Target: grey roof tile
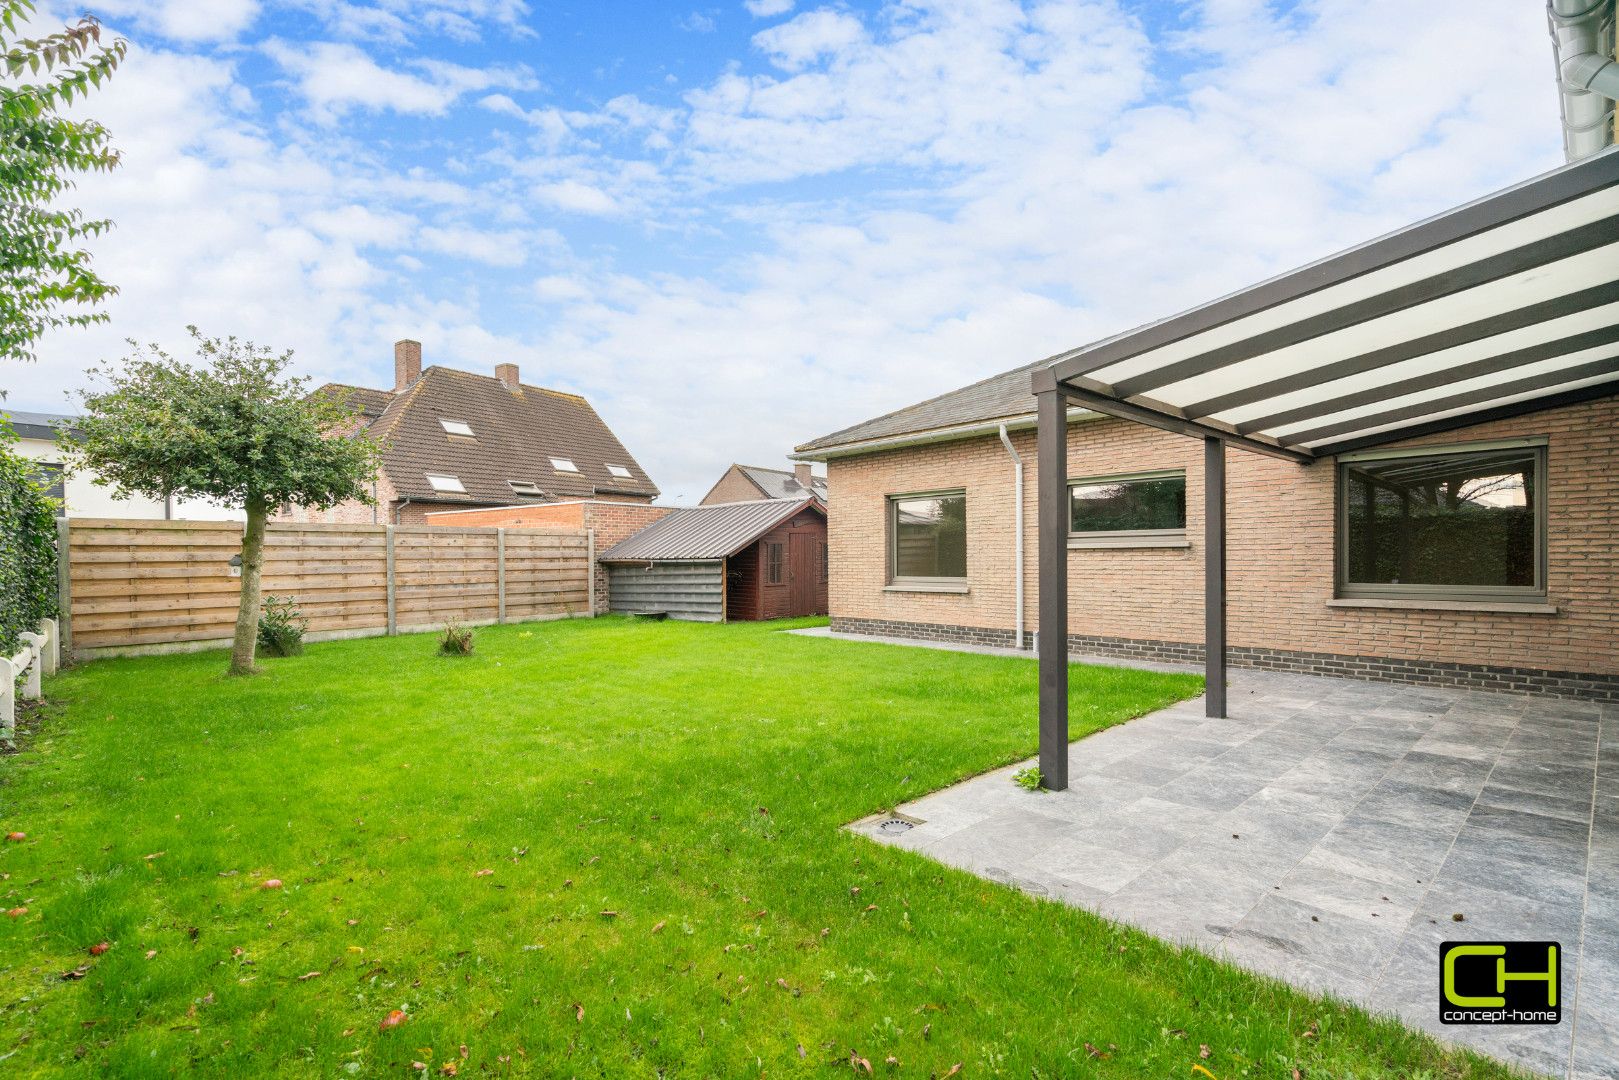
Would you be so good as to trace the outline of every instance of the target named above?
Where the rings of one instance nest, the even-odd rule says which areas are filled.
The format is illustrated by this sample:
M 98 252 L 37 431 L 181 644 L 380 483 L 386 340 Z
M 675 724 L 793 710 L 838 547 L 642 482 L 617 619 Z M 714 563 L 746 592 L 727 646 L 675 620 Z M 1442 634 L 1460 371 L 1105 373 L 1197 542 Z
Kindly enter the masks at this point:
M 598 556 L 600 562 L 719 559 L 733 554 L 808 507 L 825 514 L 818 500 L 806 498 L 792 501 L 775 499 L 676 508 L 659 520 Z
M 811 452 L 869 440 L 904 435 L 967 424 L 1025 416 L 1034 412 L 1035 400 L 1030 387 L 1030 374 L 1048 361 L 1040 360 L 929 399 L 817 438 L 796 447 L 797 452 Z

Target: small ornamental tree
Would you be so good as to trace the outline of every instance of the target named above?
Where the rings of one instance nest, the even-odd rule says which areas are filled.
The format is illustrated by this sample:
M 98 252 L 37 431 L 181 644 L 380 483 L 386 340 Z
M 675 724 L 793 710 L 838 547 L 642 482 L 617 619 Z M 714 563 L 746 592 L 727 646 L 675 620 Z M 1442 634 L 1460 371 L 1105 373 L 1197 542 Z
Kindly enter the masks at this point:
M 232 675 L 253 672 L 261 601 L 260 589 L 266 519 L 282 503 L 324 509 L 348 500 L 373 501 L 368 487 L 377 467 L 378 445 L 361 432 L 347 437 L 336 433 L 352 427 L 353 409 L 340 399 L 308 395 L 307 380 L 285 375 L 293 354 L 275 352 L 235 338 L 208 338 L 189 326 L 199 361 L 194 365 L 177 360 L 157 345 L 139 346 L 117 366 L 90 370 L 106 387 L 81 392 L 84 410 L 73 464 L 95 470 L 99 481 L 121 496 L 136 493 L 152 498 L 206 498 L 245 510 L 239 609 L 230 668 Z
M 82 211 L 61 205 L 75 175 L 110 170 L 119 164 L 119 153 L 110 147 L 108 131 L 93 120 L 72 120 L 60 112 L 106 80 L 126 53 L 122 38 L 103 46 L 99 22 L 87 15 L 59 32 L 37 39 L 16 37 L 16 24 L 33 14 L 33 0 L 0 0 L 0 190 L 0 359 L 33 360 L 35 343 L 47 329 L 105 320 L 105 314 L 88 309 L 116 291 L 97 276 L 89 265 L 89 253 L 75 245 L 110 228 L 108 220 L 86 218 Z

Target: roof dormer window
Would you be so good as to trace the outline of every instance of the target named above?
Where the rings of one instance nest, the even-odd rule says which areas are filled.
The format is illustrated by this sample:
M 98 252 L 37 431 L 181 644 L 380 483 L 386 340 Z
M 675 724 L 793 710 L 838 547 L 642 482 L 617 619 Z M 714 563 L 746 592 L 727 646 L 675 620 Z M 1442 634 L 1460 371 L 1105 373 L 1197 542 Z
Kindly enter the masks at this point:
M 444 474 L 425 474 L 427 480 L 435 492 L 466 494 L 466 489 L 457 476 Z
M 439 424 L 448 435 L 466 437 L 470 438 L 475 437 L 473 430 L 468 423 L 458 420 L 439 418 Z
M 531 481 L 507 480 L 508 484 L 514 493 L 521 496 L 537 497 L 544 494 L 537 484 Z
M 629 479 L 633 478 L 630 470 L 624 466 L 612 464 L 606 464 L 606 468 L 611 475 L 618 478 Z
M 579 469 L 571 459 L 556 457 L 551 457 L 550 462 L 554 470 L 561 472 L 567 472 L 578 473 Z

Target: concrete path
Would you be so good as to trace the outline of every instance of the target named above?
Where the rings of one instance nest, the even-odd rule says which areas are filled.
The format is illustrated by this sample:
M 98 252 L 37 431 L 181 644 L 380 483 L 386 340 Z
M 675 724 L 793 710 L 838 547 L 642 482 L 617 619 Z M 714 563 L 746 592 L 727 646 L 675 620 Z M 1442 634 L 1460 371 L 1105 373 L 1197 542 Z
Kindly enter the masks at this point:
M 1230 691 L 1232 719 L 1206 720 L 1201 700 L 1187 702 L 1074 743 L 1070 790 L 1030 794 L 1012 784 L 1014 765 L 897 808 L 919 824 L 902 832 L 875 819 L 851 826 L 867 835 L 1037 894 L 1064 900 L 1309 989 L 1331 992 L 1448 1039 L 1548 1075 L 1619 1079 L 1619 708 L 1583 702 L 1237 671 Z M 1438 1023 L 1439 942 L 1446 941 L 1559 941 L 1563 952 L 1563 1020 L 1555 1026 L 1465 1027 Z

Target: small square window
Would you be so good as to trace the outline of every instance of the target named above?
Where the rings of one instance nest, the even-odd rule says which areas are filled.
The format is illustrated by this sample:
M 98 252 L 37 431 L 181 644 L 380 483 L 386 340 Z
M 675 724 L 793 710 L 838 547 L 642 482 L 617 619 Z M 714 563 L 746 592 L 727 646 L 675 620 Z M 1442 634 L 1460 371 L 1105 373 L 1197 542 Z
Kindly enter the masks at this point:
M 531 481 L 508 480 L 509 485 L 514 493 L 523 496 L 537 497 L 544 494 L 538 485 Z
M 621 465 L 607 464 L 606 467 L 611 475 L 618 478 L 630 479 L 633 475 L 629 469 Z
M 467 437 L 474 437 L 473 429 L 464 421 L 440 418 L 439 422 L 444 431 L 449 435 Z
M 549 459 L 552 466 L 556 471 L 577 473 L 579 470 L 573 461 L 567 458 L 562 458 L 554 457 Z
M 466 490 L 459 478 L 453 475 L 435 474 L 425 474 L 428 481 L 433 490 L 437 492 L 466 494 Z

